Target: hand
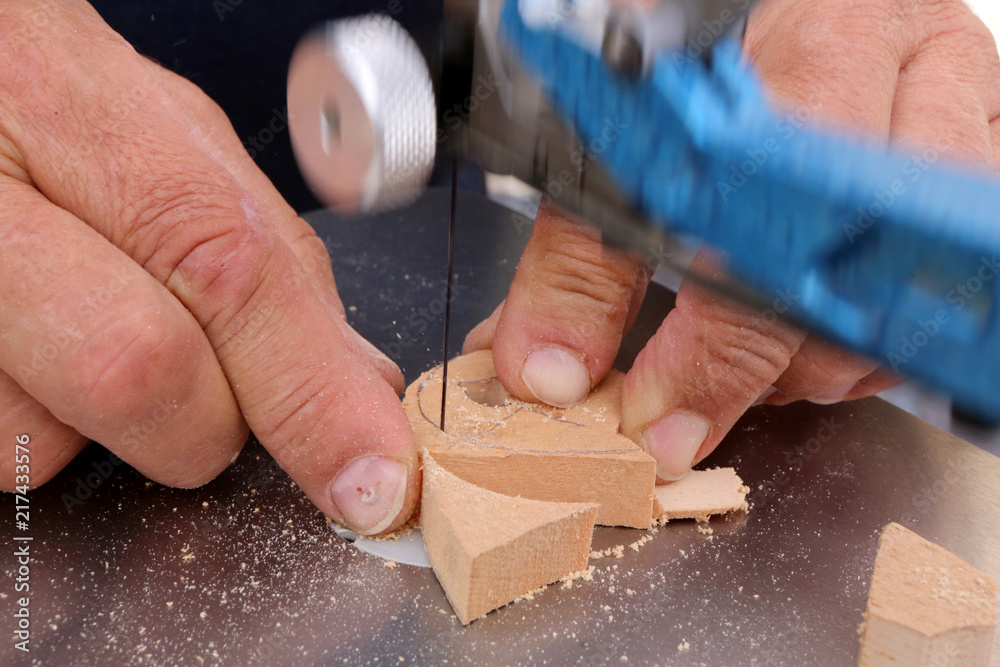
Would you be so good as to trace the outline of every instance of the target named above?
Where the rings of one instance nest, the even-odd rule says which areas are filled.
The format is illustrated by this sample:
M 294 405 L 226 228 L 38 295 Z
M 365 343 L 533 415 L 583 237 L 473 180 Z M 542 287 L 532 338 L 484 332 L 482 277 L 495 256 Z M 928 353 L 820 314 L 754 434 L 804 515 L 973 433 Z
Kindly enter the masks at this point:
M 31 435 L 31 487 L 43 483 L 70 461 L 92 438 L 150 478 L 170 486 L 193 487 L 209 482 L 237 457 L 250 429 L 321 511 L 365 534 L 394 529 L 406 520 L 418 500 L 419 479 L 410 426 L 398 399 L 403 383 L 399 369 L 347 325 L 324 245 L 284 201 L 246 153 L 223 113 L 196 86 L 140 57 L 82 1 L 7 0 L 0 7 L 0 348 L 0 480 L 4 489 L 15 488 L 14 441 L 22 432 Z
M 752 15 L 744 47 L 773 94 L 773 103 L 814 122 L 866 133 L 879 142 L 949 147 L 943 162 L 960 162 L 993 169 L 1000 152 L 1000 62 L 992 35 L 960 0 L 766 0 Z M 657 460 L 659 478 L 675 481 L 713 450 L 747 408 L 756 403 L 783 404 L 802 399 L 825 403 L 861 398 L 890 387 L 898 381 L 871 360 L 848 354 L 800 329 L 766 318 L 685 280 L 673 310 L 636 360 L 624 387 L 622 430 Z M 514 396 L 565 407 L 579 403 L 610 369 L 623 335 L 636 315 L 648 278 L 642 258 L 599 245 L 595 230 L 543 205 L 506 301 L 467 337 L 465 351 L 492 347 L 499 379 Z M 696 259 L 700 272 L 713 271 L 711 258 L 702 252 Z

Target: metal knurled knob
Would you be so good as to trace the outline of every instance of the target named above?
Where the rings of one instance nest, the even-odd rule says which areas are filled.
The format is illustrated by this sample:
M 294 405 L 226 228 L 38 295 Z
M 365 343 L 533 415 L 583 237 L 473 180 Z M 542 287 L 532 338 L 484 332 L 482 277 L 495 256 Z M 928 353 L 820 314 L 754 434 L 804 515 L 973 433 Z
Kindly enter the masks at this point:
M 427 66 L 415 42 L 400 25 L 387 16 L 374 14 L 330 23 L 300 42 L 291 60 L 288 83 L 288 104 L 291 138 L 297 161 L 308 183 L 324 202 L 344 212 L 371 212 L 400 207 L 412 202 L 423 191 L 433 165 L 436 146 L 436 117 L 434 93 Z

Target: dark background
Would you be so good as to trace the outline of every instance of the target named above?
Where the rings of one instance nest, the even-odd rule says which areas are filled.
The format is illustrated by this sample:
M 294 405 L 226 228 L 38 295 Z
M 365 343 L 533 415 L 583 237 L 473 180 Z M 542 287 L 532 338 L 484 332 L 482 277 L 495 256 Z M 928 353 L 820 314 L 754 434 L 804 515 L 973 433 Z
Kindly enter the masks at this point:
M 225 110 L 242 142 L 255 135 L 271 121 L 276 111 L 285 112 L 287 67 L 298 39 L 325 20 L 387 10 L 388 0 L 275 1 L 271 0 L 131 0 L 92 0 L 92 4 L 106 21 L 141 53 L 197 84 Z M 287 130 L 253 157 L 289 202 L 299 212 L 321 207 L 298 173 Z M 441 0 L 401 0 L 402 11 L 392 16 L 411 32 L 419 32 L 441 18 Z M 448 158 L 439 156 L 432 184 L 448 183 Z M 463 168 L 463 189 L 481 190 L 480 179 Z

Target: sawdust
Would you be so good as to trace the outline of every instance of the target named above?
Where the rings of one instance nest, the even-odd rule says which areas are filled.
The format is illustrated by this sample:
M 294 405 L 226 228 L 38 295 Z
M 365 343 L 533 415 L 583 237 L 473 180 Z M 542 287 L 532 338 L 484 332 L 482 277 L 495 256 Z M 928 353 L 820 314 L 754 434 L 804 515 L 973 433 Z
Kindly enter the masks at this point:
M 613 556 L 617 559 L 622 559 L 625 555 L 625 549 L 627 548 L 637 553 L 641 548 L 650 542 L 658 531 L 652 530 L 643 535 L 637 540 L 627 545 L 622 544 L 602 550 L 592 550 L 589 555 L 589 560 L 596 560 Z
M 536 595 L 539 595 L 548 589 L 548 585 L 544 585 L 532 590 L 525 593 L 519 597 L 514 599 L 511 604 L 515 604 L 528 601 L 533 601 Z
M 629 547 L 632 551 L 637 552 L 646 544 L 653 539 L 652 534 L 646 534 L 642 536 L 641 535 L 640 539 L 630 544 Z
M 587 568 L 570 574 L 560 580 L 561 584 L 561 589 L 568 589 L 573 587 L 574 582 L 580 580 L 588 582 L 593 581 L 593 574 L 595 570 L 595 566 L 588 566 Z
M 591 551 L 589 555 L 589 559 L 594 560 L 605 558 L 613 556 L 618 559 L 623 558 L 624 554 L 625 545 L 617 545 L 617 546 L 598 551 Z

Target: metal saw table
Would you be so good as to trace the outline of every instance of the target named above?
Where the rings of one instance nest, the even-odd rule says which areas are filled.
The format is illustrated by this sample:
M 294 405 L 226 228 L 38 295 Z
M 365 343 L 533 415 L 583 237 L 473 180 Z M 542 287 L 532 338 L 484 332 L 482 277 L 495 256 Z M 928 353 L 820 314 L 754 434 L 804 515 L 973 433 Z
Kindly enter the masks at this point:
M 832 406 L 805 404 L 751 409 L 706 464 L 734 466 L 750 487 L 751 513 L 714 518 L 712 537 L 698 534 L 692 521 L 671 522 L 637 552 L 626 547 L 623 557 L 595 560 L 594 580 L 565 589 L 556 586 L 463 627 L 455 618 L 431 570 L 400 565 L 394 568 L 344 542 L 253 439 L 236 463 L 212 483 L 195 491 L 175 490 L 149 482 L 96 444 L 55 479 L 32 493 L 31 653 L 20 653 L 7 641 L 0 650 L 0 664 L 453 665 L 579 664 L 586 665 L 852 665 L 857 660 L 858 633 L 880 528 L 889 521 L 900 522 L 992 575 L 1000 578 L 1000 460 L 876 398 Z M 352 325 L 401 365 L 408 383 L 440 360 L 449 194 L 432 190 L 411 209 L 370 220 L 341 220 L 323 211 L 309 217 L 333 255 L 335 274 Z M 500 303 L 530 232 L 530 221 L 477 195 L 459 194 L 452 349 L 459 351 L 464 334 Z M 618 362 L 625 369 L 674 301 L 669 292 L 654 285 Z M 15 547 L 13 526 L 5 529 L 0 607 L 13 630 Z M 634 544 L 646 531 L 597 528 L 593 549 Z

